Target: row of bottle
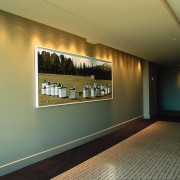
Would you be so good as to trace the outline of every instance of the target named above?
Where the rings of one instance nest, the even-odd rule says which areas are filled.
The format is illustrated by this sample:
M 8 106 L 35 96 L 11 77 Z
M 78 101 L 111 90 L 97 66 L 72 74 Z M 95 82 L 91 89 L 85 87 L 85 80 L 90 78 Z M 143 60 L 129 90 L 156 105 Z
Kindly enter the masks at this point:
M 67 92 L 66 87 L 59 83 L 54 83 L 47 81 L 44 80 L 42 83 L 41 94 L 46 95 L 53 96 L 57 96 L 61 98 L 63 98 L 67 97 Z M 101 86 L 96 84 L 95 86 L 95 83 L 93 88 L 92 89 L 89 83 L 87 86 L 87 82 L 83 89 L 83 91 L 82 93 L 84 98 L 93 97 L 103 96 L 104 95 L 111 94 L 112 90 L 111 86 L 105 85 L 101 85 Z M 70 94 L 69 98 L 74 99 L 76 98 L 76 94 L 75 87 L 74 87 L 70 89 Z M 89 91 L 90 89 L 90 93 Z
M 89 97 L 89 92 L 91 95 L 91 97 L 95 97 L 102 96 L 106 95 L 111 94 L 112 90 L 111 86 L 109 85 L 110 86 L 106 85 L 98 85 L 96 86 L 92 87 L 94 88 L 90 88 L 90 93 L 89 91 L 89 87 L 88 89 L 86 85 L 83 89 L 83 97 Z
M 96 81 L 95 79 L 94 84 L 94 88 L 99 88 L 100 90 L 104 90 L 109 88 L 109 89 L 108 93 L 105 94 L 110 94 L 111 92 L 110 93 L 111 89 L 111 85 L 106 85 L 108 84 L 103 85 L 105 84 L 98 85 Z M 87 82 L 84 87 L 90 89 L 91 89 L 92 86 L 90 85 L 92 84 Z
M 59 83 L 55 83 L 47 81 L 44 80 L 42 83 L 41 94 L 44 95 L 55 96 L 59 96 L 61 98 L 67 97 L 66 92 L 66 87 Z M 72 95 L 74 91 L 74 96 L 71 97 L 74 98 L 75 98 L 75 88 L 71 88 L 72 93 Z

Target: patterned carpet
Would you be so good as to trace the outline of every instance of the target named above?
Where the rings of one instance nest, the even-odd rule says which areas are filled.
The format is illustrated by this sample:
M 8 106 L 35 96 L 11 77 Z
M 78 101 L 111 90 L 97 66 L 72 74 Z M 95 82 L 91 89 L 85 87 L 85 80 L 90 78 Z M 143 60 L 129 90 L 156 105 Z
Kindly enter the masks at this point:
M 101 153 L 88 160 L 77 166 L 61 174 L 52 180 L 109 180 L 140 179 L 144 180 L 149 179 L 158 180 L 180 180 L 180 123 L 174 122 L 168 122 L 158 121 L 141 131 L 116 145 Z

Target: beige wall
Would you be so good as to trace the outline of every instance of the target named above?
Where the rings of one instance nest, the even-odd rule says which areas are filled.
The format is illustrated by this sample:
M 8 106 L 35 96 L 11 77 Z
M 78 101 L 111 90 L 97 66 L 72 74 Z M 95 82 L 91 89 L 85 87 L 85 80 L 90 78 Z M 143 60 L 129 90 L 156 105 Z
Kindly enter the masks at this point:
M 116 130 L 112 127 L 120 124 L 137 117 L 142 116 L 143 112 L 142 81 L 142 72 L 140 59 L 127 54 L 102 45 L 93 45 L 86 43 L 85 39 L 32 21 L 1 11 L 0 12 L 0 84 L 0 95 L 0 175 L 2 175 L 40 160 L 56 154 L 107 133 L 111 130 Z M 35 88 L 34 65 L 34 48 L 36 45 L 70 52 L 102 59 L 108 60 L 113 62 L 113 71 L 114 99 L 112 100 L 71 105 L 35 109 Z M 77 141 L 66 145 L 65 144 L 74 140 Z

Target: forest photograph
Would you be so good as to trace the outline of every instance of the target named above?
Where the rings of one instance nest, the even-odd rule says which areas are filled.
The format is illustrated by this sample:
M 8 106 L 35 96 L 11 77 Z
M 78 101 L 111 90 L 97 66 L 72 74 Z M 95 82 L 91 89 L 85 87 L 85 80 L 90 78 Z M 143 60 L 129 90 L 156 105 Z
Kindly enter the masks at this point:
M 96 101 L 112 99 L 113 98 L 112 75 L 112 62 L 93 58 L 56 50 L 40 47 L 36 46 L 35 50 L 36 88 L 36 107 L 54 106 L 58 105 L 78 103 Z

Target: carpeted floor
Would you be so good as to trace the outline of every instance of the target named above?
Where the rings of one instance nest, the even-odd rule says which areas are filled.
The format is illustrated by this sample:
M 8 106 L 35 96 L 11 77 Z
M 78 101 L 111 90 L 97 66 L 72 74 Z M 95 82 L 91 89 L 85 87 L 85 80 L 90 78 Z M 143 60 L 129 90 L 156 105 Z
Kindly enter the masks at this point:
M 130 123 L 126 126 L 117 131 L 105 136 L 92 141 L 80 146 L 60 154 L 47 159 L 29 166 L 21 169 L 12 173 L 6 175 L 0 178 L 2 180 L 48 180 L 76 166 L 81 163 L 98 154 L 118 143 L 133 135 L 138 132 L 147 127 L 157 121 L 155 120 L 148 120 L 140 119 Z
M 180 178 L 180 123 L 174 122 L 168 122 L 158 121 L 150 126 L 112 147 L 88 160 L 81 164 L 58 176 L 52 179 L 55 180 L 119 180 L 123 179 L 152 180 L 179 180 Z

